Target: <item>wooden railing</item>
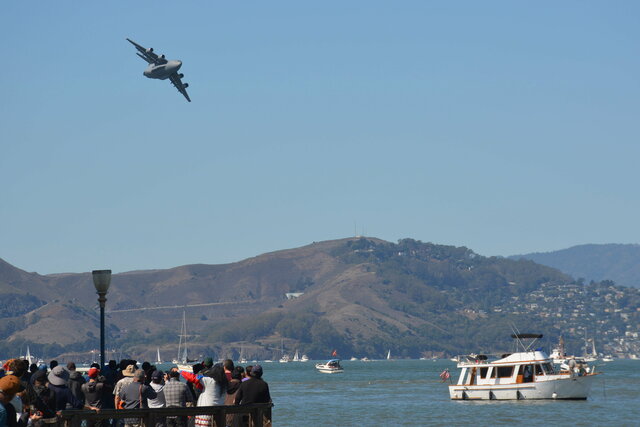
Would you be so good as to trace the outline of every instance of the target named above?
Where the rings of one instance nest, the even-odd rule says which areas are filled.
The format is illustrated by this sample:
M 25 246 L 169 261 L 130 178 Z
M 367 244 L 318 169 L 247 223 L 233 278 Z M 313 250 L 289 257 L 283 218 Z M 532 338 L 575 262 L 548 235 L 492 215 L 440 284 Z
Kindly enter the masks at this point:
M 211 426 L 224 427 L 226 423 L 226 415 L 249 415 L 249 426 L 260 427 L 267 427 L 271 425 L 271 413 L 272 403 L 259 403 L 261 404 L 208 406 L 204 407 L 124 409 L 123 410 L 105 409 L 98 412 L 90 410 L 63 410 L 61 414 L 62 422 L 65 427 L 80 427 L 82 420 L 96 421 L 100 420 L 113 419 L 138 418 L 142 427 L 155 427 L 156 423 L 167 417 L 183 417 L 201 415 L 212 415 Z

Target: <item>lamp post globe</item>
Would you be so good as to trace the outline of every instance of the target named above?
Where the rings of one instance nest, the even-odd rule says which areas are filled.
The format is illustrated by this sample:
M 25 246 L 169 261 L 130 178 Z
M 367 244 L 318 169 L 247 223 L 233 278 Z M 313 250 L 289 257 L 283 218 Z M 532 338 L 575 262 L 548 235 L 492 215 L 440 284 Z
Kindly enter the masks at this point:
M 111 270 L 93 270 L 92 273 L 94 286 L 99 296 L 98 300 L 100 307 L 100 369 L 104 369 L 105 357 L 105 340 L 104 325 L 106 298 L 111 279 Z

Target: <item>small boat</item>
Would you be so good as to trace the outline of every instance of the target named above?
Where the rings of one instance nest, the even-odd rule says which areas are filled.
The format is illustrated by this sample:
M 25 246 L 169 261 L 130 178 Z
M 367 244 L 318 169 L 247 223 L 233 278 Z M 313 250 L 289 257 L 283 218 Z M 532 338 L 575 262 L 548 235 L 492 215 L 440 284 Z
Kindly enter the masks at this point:
M 303 354 L 300 359 L 301 362 L 305 362 L 309 361 L 309 357 L 308 356 Z
M 386 358 L 386 360 L 391 360 L 391 353 L 389 348 Z
M 366 357 L 361 358 L 360 360 L 364 362 L 369 362 L 370 360 L 369 358 L 365 356 Z
M 324 363 L 320 363 L 315 365 L 317 370 L 322 373 L 342 373 L 345 371 L 340 364 L 340 359 L 332 359 Z
M 155 364 L 158 365 L 163 363 L 160 356 L 159 347 L 157 347 L 157 354 Z
M 289 355 L 284 353 L 284 348 L 283 339 L 281 342 L 281 357 L 279 360 L 280 363 L 287 363 L 291 361 L 291 359 Z
M 355 357 L 351 357 L 350 360 L 351 361 L 358 361 L 359 359 Z
M 540 350 L 530 350 L 534 342 L 543 336 L 536 334 L 516 334 L 512 335 L 522 347 L 521 351 L 493 356 L 481 354 L 470 355 L 456 366 L 462 370 L 457 383 L 449 385 L 450 399 L 455 400 L 511 400 L 534 399 L 567 399 L 586 400 L 596 376 L 594 370 L 576 360 L 570 362 L 570 369 L 555 370 L 550 356 Z M 523 342 L 526 339 L 534 339 L 526 347 Z M 448 379 L 450 375 L 443 373 L 440 378 Z
M 611 362 L 615 359 L 610 355 L 605 355 L 607 356 L 604 356 L 601 360 L 604 362 Z
M 299 354 L 298 350 L 296 350 L 294 356 L 292 360 L 294 362 L 299 362 L 300 360 Z

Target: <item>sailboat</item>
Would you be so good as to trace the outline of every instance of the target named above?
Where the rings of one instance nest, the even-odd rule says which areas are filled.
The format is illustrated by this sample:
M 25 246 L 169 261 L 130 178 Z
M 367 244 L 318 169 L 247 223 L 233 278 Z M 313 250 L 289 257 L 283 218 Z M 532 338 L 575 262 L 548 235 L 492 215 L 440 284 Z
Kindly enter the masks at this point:
M 241 347 L 239 359 L 239 363 L 244 364 L 248 363 L 247 362 L 247 360 L 244 355 L 244 349 L 245 348 Z
M 297 362 L 301 361 L 300 360 L 299 353 L 297 349 L 295 353 L 292 361 Z
M 171 362 L 177 365 L 178 369 L 187 371 L 192 372 L 192 367 L 188 364 L 190 361 L 187 354 L 187 345 L 186 340 L 187 336 L 186 331 L 186 314 L 183 310 L 183 317 L 181 329 L 181 332 L 179 336 L 179 340 L 178 353 L 177 358 Z
M 387 360 L 391 360 L 391 353 L 389 348 L 386 358 Z
M 161 360 L 159 349 L 159 347 L 157 347 L 157 351 L 156 362 L 155 360 L 156 365 L 162 364 L 163 362 Z
M 26 354 L 24 357 L 24 359 L 28 361 L 30 365 L 35 362 L 35 358 L 32 357 L 30 353 L 29 346 L 27 346 Z
M 588 344 L 589 340 L 587 338 L 587 331 L 585 328 L 585 337 L 584 356 L 584 360 L 587 362 L 592 362 L 597 361 L 597 354 L 595 346 L 595 339 L 593 338 L 590 340 L 592 344 L 592 352 L 590 355 L 588 352 Z

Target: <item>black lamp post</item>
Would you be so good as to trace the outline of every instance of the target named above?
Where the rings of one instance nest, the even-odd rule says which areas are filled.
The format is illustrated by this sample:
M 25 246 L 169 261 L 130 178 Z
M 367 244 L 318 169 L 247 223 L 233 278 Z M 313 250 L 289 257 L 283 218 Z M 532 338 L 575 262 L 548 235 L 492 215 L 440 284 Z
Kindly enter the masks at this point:
M 105 332 L 104 324 L 106 296 L 110 284 L 111 276 L 111 270 L 94 270 L 92 272 L 94 285 L 99 296 L 98 301 L 100 305 L 100 369 L 104 369 L 105 357 Z

